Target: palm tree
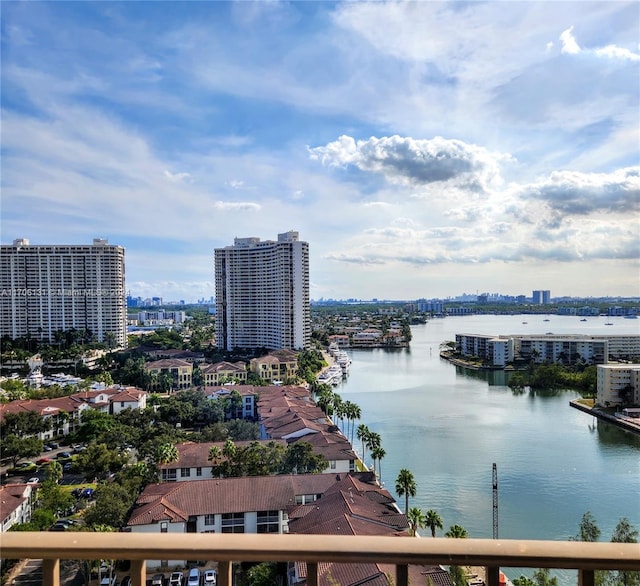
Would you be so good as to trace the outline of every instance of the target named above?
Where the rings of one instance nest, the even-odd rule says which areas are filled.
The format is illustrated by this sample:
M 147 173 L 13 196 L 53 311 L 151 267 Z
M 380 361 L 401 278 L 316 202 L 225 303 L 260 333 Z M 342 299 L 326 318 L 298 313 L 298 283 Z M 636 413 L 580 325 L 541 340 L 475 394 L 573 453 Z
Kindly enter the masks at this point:
M 450 526 L 449 530 L 445 533 L 445 537 L 452 538 L 467 538 L 468 534 L 465 528 L 457 524 Z
M 436 529 L 443 530 L 443 523 L 441 517 L 435 510 L 431 509 L 426 512 L 425 519 L 425 526 L 430 528 L 432 537 L 436 538 Z
M 354 403 L 350 403 L 349 410 L 350 408 L 351 432 L 351 444 L 353 444 L 354 438 L 355 425 L 355 421 L 360 419 L 362 415 L 361 409 L 358 405 Z
M 382 480 L 381 479 L 381 460 L 386 456 L 386 451 L 380 446 L 375 446 L 371 452 L 371 456 L 374 462 L 374 474 L 375 472 L 375 466 L 376 460 L 378 463 L 378 479 Z
M 395 490 L 398 496 L 405 496 L 405 514 L 408 514 L 408 502 L 409 496 L 414 497 L 416 496 L 417 488 L 413 473 L 407 469 L 401 469 L 396 480 Z
M 357 429 L 357 439 L 362 440 L 362 454 L 361 456 L 363 463 L 365 459 L 365 441 L 370 432 L 368 426 L 364 424 L 360 424 Z
M 418 536 L 417 530 L 426 527 L 426 520 L 425 516 L 420 508 L 416 507 L 412 507 L 407 514 L 407 520 L 409 525 L 410 531 L 410 536 Z
M 162 443 L 157 448 L 156 455 L 156 459 L 159 464 L 168 464 L 179 460 L 179 454 L 176 446 L 170 443 Z

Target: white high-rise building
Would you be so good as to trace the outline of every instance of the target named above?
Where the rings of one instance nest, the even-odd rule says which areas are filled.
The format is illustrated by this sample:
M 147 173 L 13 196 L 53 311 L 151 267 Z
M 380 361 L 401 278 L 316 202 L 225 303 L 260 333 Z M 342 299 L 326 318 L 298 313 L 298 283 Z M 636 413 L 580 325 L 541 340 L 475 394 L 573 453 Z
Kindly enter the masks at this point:
M 309 248 L 307 242 L 300 241 L 298 232 L 291 231 L 278 235 L 277 241 L 262 241 L 258 238 L 235 238 L 233 246 L 215 249 L 216 325 L 216 342 L 219 348 L 230 350 L 239 348 L 294 349 L 309 348 L 311 333 L 309 292 Z
M 15 339 L 24 337 L 55 343 L 59 332 L 74 330 L 81 332 L 89 339 L 107 343 L 113 347 L 124 347 L 126 343 L 126 329 L 127 317 L 125 291 L 125 251 L 123 247 L 108 244 L 108 240 L 94 239 L 92 245 L 31 245 L 27 239 L 17 239 L 10 245 L 1 245 L 0 250 L 0 335 Z

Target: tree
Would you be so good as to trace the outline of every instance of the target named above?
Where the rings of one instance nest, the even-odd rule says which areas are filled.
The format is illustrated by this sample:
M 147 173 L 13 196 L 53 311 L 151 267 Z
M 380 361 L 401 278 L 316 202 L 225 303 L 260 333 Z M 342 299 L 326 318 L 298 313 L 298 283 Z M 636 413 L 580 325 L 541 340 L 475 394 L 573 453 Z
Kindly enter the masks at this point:
M 381 460 L 386 456 L 386 452 L 381 446 L 377 446 L 372 449 L 371 454 L 374 464 L 374 471 L 375 473 L 375 468 L 376 460 L 378 463 L 378 479 L 381 479 Z
M 124 525 L 129 510 L 133 503 L 133 497 L 123 487 L 116 483 L 107 483 L 99 486 L 96 491 L 96 502 L 86 510 L 84 517 L 86 523 L 90 526 L 97 526 L 104 525 L 115 528 L 119 528 Z
M 395 489 L 396 492 L 399 497 L 405 496 L 405 514 L 408 514 L 408 500 L 410 496 L 415 497 L 416 496 L 417 488 L 413 474 L 407 469 L 401 469 L 396 480 Z
M 304 441 L 298 441 L 288 446 L 283 458 L 282 473 L 293 473 L 298 474 L 319 473 L 327 468 L 328 462 L 325 457 L 319 454 L 314 454 L 312 445 L 308 442 Z
M 158 446 L 156 453 L 156 460 L 157 464 L 168 464 L 179 460 L 179 454 L 176 446 L 170 443 L 163 443 Z
M 14 435 L 22 438 L 28 436 L 36 436 L 51 429 L 51 422 L 50 418 L 45 418 L 35 411 L 23 411 L 16 413 L 6 413 L 3 420 L 2 433 L 3 437 L 7 435 Z
M 77 457 L 76 464 L 80 470 L 82 470 L 88 478 L 106 478 L 109 473 L 116 472 L 122 469 L 127 463 L 129 459 L 128 455 L 117 450 L 109 449 L 106 444 L 98 444 L 94 443 L 89 445 L 87 449 Z
M 436 529 L 443 530 L 443 524 L 442 519 L 438 513 L 435 510 L 431 509 L 426 512 L 425 519 L 425 526 L 431 530 L 432 537 L 436 538 Z
M 11 459 L 14 468 L 20 459 L 38 456 L 42 452 L 43 446 L 43 442 L 37 438 L 31 437 L 21 437 L 12 434 L 6 436 L 2 443 L 2 455 Z
M 357 439 L 361 440 L 362 444 L 362 460 L 364 463 L 365 457 L 365 441 L 368 436 L 370 432 L 368 426 L 364 424 L 360 424 L 357 429 Z
M 50 481 L 57 485 L 63 475 L 63 468 L 59 461 L 53 461 L 48 464 L 45 477 L 47 481 Z
M 601 533 L 592 514 L 588 510 L 583 516 L 580 525 L 578 533 L 573 540 L 588 542 L 597 542 Z
M 468 534 L 465 528 L 459 525 L 455 524 L 450 526 L 449 530 L 445 533 L 445 537 L 452 538 L 467 538 Z
M 533 580 L 537 586 L 557 586 L 557 577 L 551 577 L 549 568 L 542 568 L 535 571 L 532 576 Z
M 410 535 L 414 536 L 418 535 L 417 530 L 426 527 L 426 520 L 425 516 L 420 508 L 416 507 L 412 507 L 407 514 L 407 520 L 409 525 L 410 531 Z
M 616 526 L 612 535 L 611 542 L 620 543 L 637 543 L 638 531 L 632 526 L 627 518 L 621 518 Z

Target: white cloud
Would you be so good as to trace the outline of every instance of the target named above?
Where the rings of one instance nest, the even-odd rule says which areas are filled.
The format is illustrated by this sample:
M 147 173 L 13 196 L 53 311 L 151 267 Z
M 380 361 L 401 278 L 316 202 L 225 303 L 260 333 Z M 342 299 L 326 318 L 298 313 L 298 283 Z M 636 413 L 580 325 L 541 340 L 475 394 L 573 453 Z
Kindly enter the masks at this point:
M 256 203 L 250 202 L 230 202 L 218 201 L 213 204 L 215 209 L 223 211 L 243 211 L 256 212 L 261 209 L 261 205 Z
M 178 173 L 172 173 L 165 169 L 164 174 L 170 181 L 175 182 L 179 182 L 186 181 L 191 182 L 193 178 L 190 174 L 186 172 Z
M 559 38 L 562 44 L 561 52 L 568 54 L 577 54 L 581 52 L 581 49 L 572 33 L 574 27 L 572 26 L 569 28 L 562 32 Z
M 323 147 L 309 148 L 310 156 L 326 165 L 339 167 L 354 166 L 361 170 L 381 174 L 390 182 L 405 185 L 425 185 L 438 182 L 451 182 L 463 185 L 469 189 L 483 191 L 500 182 L 499 162 L 511 160 L 509 155 L 491 153 L 484 148 L 457 140 L 449 140 L 438 136 L 430 140 L 396 136 L 378 138 L 372 137 L 367 140 L 356 140 L 352 137 L 344 135 Z
M 626 48 L 618 47 L 614 45 L 608 45 L 604 47 L 595 50 L 595 54 L 599 56 L 603 56 L 612 59 L 616 59 L 633 61 L 635 62 L 640 61 L 640 54 L 634 53 Z

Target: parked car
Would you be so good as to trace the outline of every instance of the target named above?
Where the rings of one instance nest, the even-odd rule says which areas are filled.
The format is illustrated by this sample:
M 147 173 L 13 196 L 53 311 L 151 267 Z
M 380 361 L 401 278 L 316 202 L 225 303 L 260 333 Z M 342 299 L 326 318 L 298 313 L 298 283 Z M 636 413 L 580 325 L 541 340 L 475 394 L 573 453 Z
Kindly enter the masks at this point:
M 73 467 L 73 463 L 72 462 L 68 462 L 63 465 L 63 471 L 65 472 L 69 472 L 71 471 Z
M 89 487 L 83 489 L 80 495 L 83 498 L 89 499 L 93 498 L 94 493 L 94 489 Z
M 39 478 L 37 477 L 31 477 L 27 482 L 27 484 L 37 484 L 41 482 Z
M 50 443 L 46 444 L 51 450 L 54 450 L 59 448 L 59 444 L 56 442 L 48 442 Z
M 59 453 L 56 456 L 57 459 L 67 459 L 72 457 L 72 455 L 70 452 L 64 451 Z
M 74 520 L 65 518 L 60 518 L 62 519 L 57 519 L 55 523 L 58 524 L 62 524 L 68 527 L 75 525 L 76 523 Z
M 184 580 L 184 576 L 183 572 L 176 571 L 176 572 L 171 573 L 169 583 L 170 586 L 183 586 Z
M 56 522 L 49 529 L 49 531 L 66 531 L 68 527 L 66 524 L 62 523 Z
M 187 586 L 200 586 L 200 572 L 198 568 L 191 568 L 188 575 Z
M 162 574 L 153 574 L 151 582 L 152 586 L 164 586 L 164 575 Z
M 207 586 L 215 586 L 217 583 L 217 574 L 215 570 L 211 569 L 207 569 L 204 573 L 204 584 Z
M 49 452 L 53 450 L 53 449 L 50 445 L 46 444 L 43 447 L 43 451 L 45 452 Z
M 37 466 L 34 462 L 27 461 L 17 464 L 14 468 L 10 468 L 7 470 L 7 474 L 12 475 L 17 475 L 22 474 L 33 471 L 37 469 Z
M 35 461 L 35 463 L 38 465 L 46 465 L 52 462 L 52 459 L 47 457 L 43 457 Z

